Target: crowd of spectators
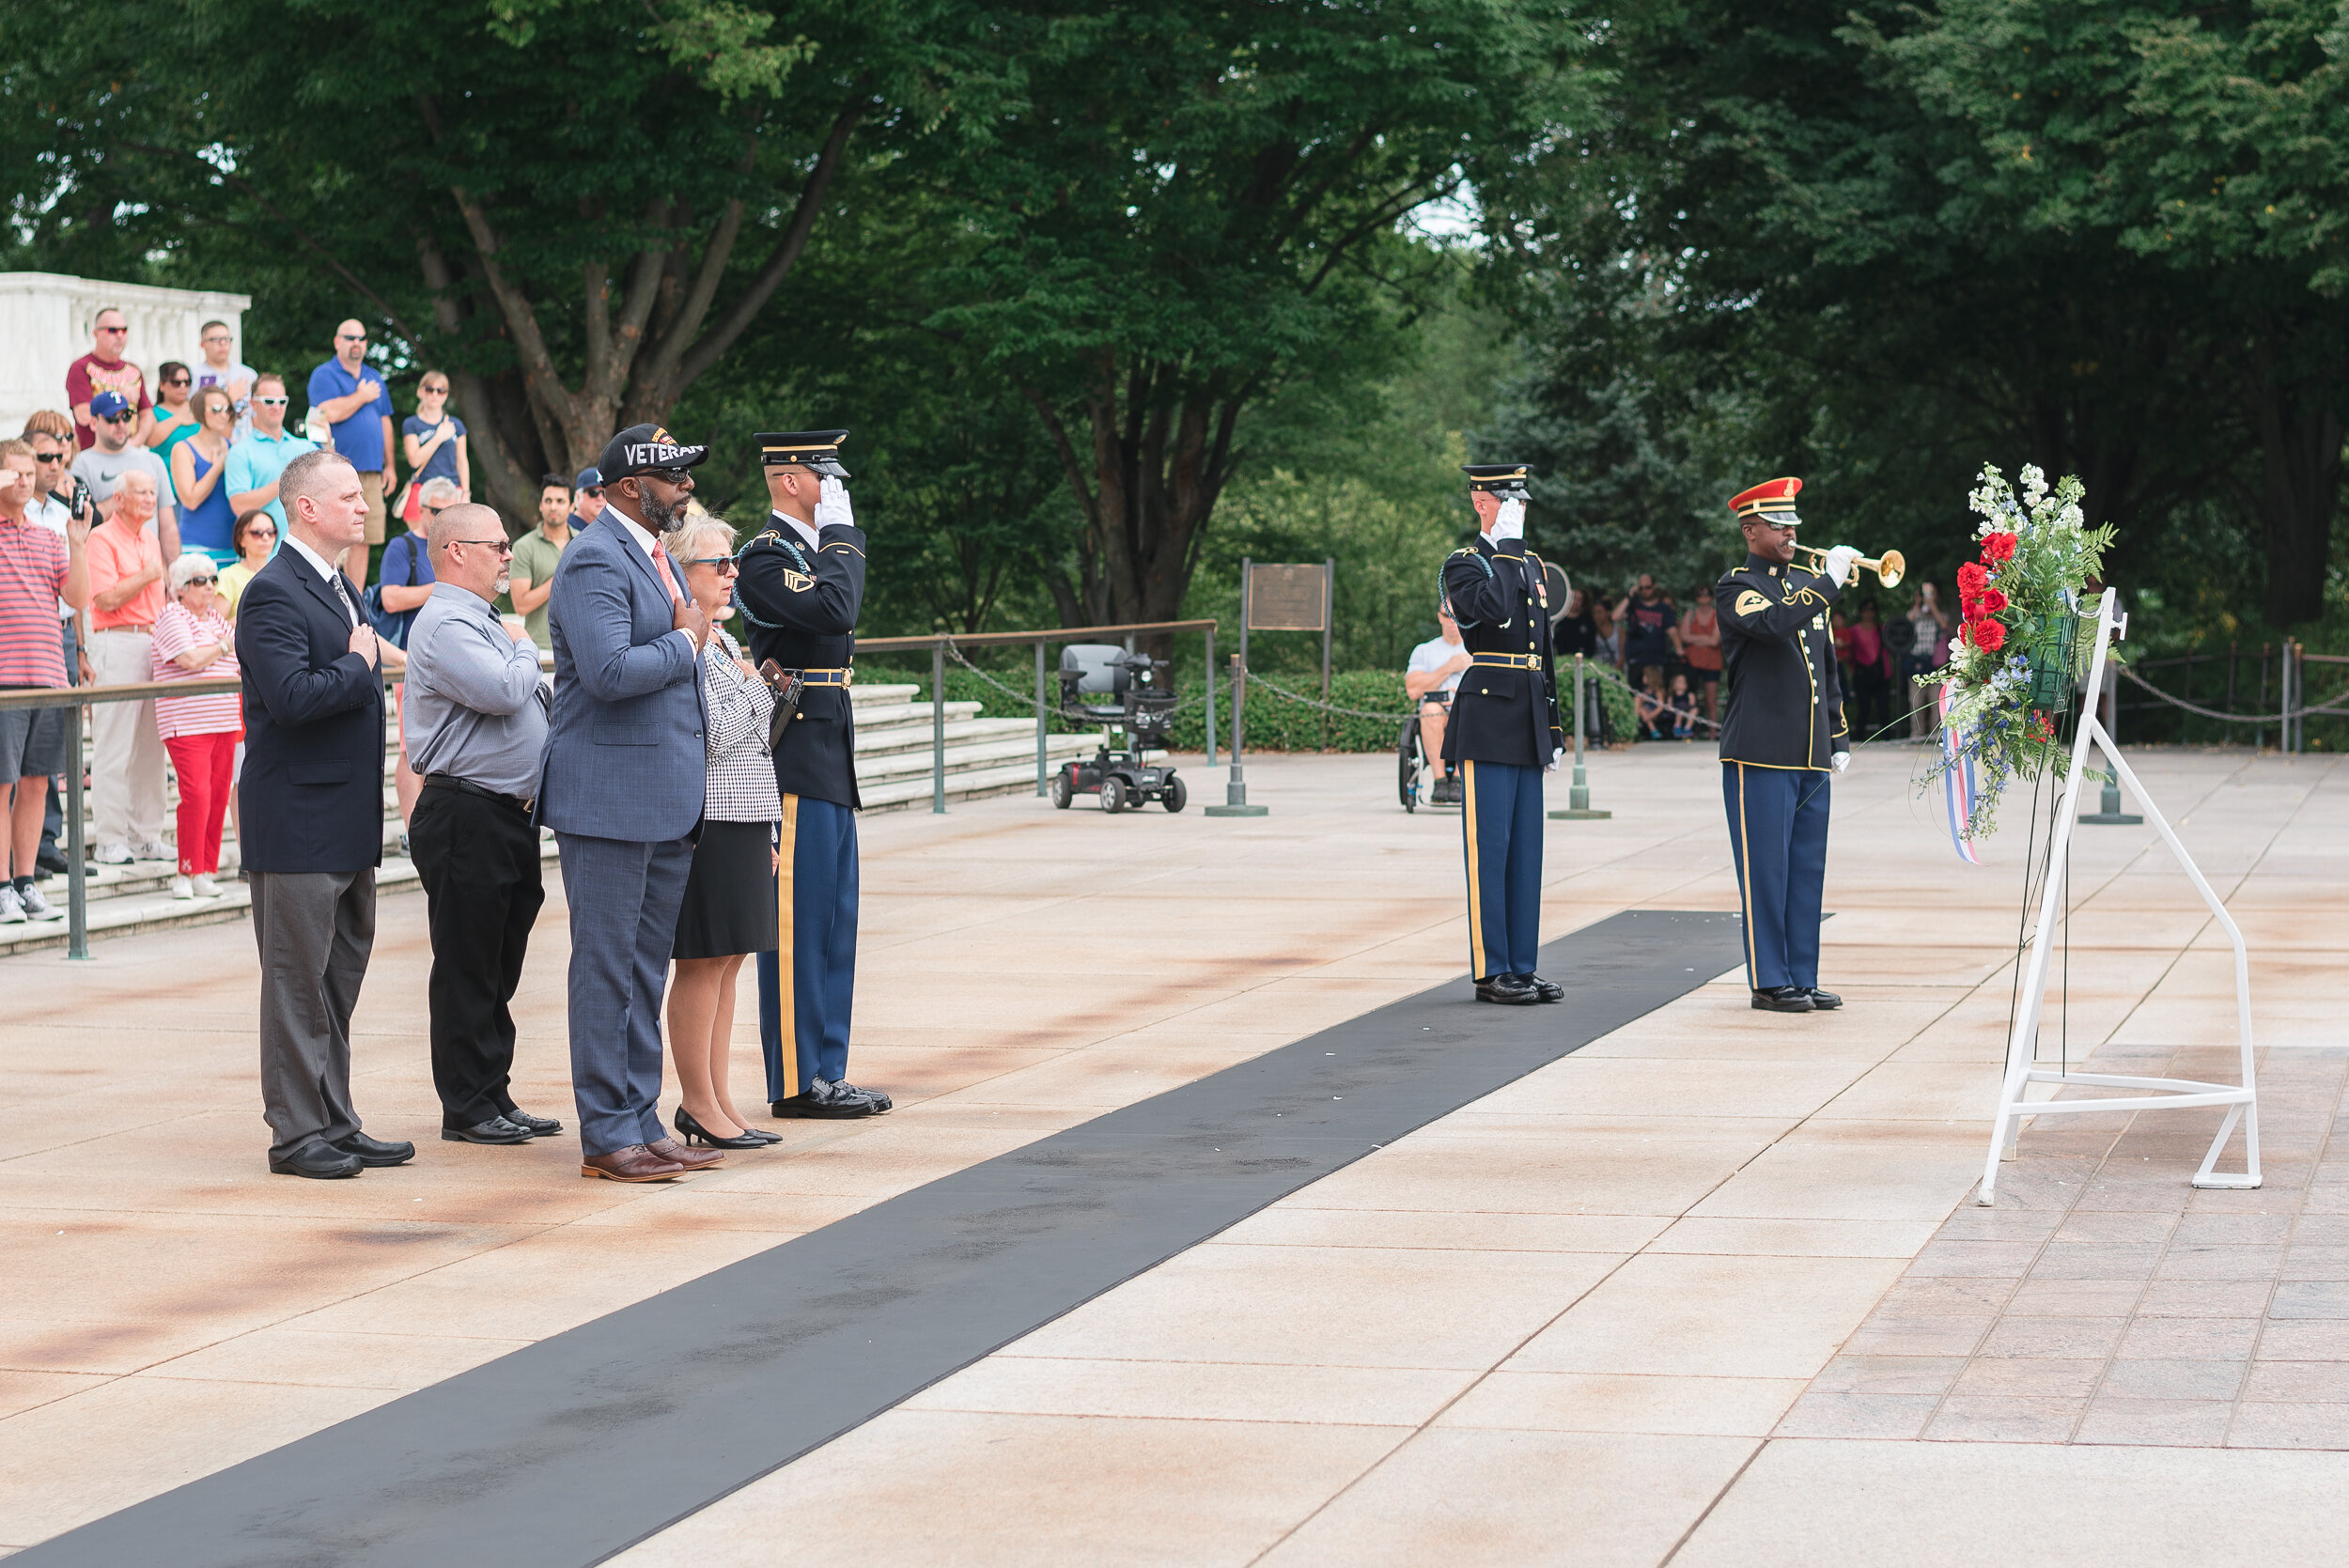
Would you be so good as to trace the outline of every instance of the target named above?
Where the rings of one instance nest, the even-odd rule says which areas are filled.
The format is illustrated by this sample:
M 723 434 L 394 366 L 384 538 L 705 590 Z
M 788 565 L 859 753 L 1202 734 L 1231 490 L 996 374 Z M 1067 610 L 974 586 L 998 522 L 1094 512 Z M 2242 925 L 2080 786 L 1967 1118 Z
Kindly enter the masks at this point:
M 1602 745 L 1623 740 L 1701 739 L 1718 732 L 1723 667 L 1718 614 L 1709 586 L 1700 586 L 1679 601 L 1659 587 L 1653 574 L 1641 573 L 1629 591 L 1610 602 L 1604 590 L 1574 589 L 1559 627 L 1557 645 L 1562 659 L 1581 652 L 1589 661 L 1611 667 L 1633 693 L 1632 734 L 1621 737 L 1595 688 L 1586 694 L 1585 732 Z M 1935 583 L 1920 582 L 1906 606 L 1880 598 L 1847 599 L 1829 615 L 1848 720 L 1854 738 L 1930 738 L 1936 734 L 1935 686 L 1921 679 L 1946 664 L 1954 623 L 1941 605 Z

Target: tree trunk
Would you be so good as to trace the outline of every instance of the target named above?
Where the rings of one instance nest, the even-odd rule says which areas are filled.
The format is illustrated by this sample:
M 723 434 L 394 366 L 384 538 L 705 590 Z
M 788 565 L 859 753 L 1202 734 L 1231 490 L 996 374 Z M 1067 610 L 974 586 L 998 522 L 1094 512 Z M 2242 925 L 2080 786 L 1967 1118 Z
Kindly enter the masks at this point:
M 2273 339 L 2263 335 L 2254 352 L 2248 386 L 2262 450 L 2263 473 L 2260 512 L 2265 536 L 2268 577 L 2264 611 L 2268 623 L 2280 629 L 2320 617 L 2341 476 L 2343 422 L 2327 386 L 2279 385 Z

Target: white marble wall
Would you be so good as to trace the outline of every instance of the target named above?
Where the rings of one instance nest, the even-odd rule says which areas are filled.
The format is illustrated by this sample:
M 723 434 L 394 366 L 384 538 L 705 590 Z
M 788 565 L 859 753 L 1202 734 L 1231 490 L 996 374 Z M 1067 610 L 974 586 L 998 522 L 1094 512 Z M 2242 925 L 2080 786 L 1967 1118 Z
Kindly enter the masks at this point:
M 28 415 L 39 409 L 67 410 L 64 379 L 70 363 L 91 349 L 91 328 L 98 312 L 110 306 L 122 310 L 131 331 L 124 355 L 147 373 L 148 394 L 153 396 L 156 367 L 168 359 L 194 365 L 201 364 L 200 329 L 205 320 L 225 319 L 238 334 L 237 357 L 244 357 L 241 318 L 252 305 L 248 295 L 132 285 L 39 272 L 0 272 L 0 435 L 17 435 Z

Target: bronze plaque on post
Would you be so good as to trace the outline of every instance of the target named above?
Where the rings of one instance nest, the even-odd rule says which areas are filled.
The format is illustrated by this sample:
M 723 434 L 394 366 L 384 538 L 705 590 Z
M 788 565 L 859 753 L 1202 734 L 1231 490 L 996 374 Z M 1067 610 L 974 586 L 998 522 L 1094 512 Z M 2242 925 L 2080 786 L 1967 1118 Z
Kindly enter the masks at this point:
M 1320 564 L 1302 565 L 1251 565 L 1248 587 L 1248 629 L 1325 631 L 1326 567 Z

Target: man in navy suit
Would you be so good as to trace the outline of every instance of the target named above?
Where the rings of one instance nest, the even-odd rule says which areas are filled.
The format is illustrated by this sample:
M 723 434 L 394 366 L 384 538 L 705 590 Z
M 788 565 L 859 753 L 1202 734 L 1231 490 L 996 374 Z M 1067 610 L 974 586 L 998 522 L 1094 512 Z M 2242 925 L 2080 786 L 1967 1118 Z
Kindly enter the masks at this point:
M 569 918 L 568 1026 L 585 1176 L 630 1182 L 662 1181 L 723 1161 L 720 1151 L 688 1151 L 662 1131 L 658 1104 L 662 1081 L 661 1006 L 681 900 L 705 798 L 707 722 L 699 675 L 699 655 L 711 631 L 659 539 L 680 524 L 706 446 L 683 446 L 659 427 L 640 424 L 613 437 L 599 461 L 607 505 L 597 526 L 575 536 L 552 577 L 549 624 L 555 662 L 554 696 L 536 812 L 556 834 Z
M 378 1141 L 364 1134 L 350 1098 L 349 1026 L 371 952 L 383 820 L 385 716 L 378 644 L 340 564 L 347 550 L 366 551 L 367 497 L 350 462 L 330 452 L 311 452 L 288 463 L 278 482 L 288 528 L 283 550 L 245 586 L 236 626 L 247 754 L 239 784 L 241 864 L 251 881 L 253 920 L 262 970 L 260 1048 L 265 1114 L 274 1136 L 268 1160 L 272 1172 L 317 1178 L 351 1177 L 368 1166 L 395 1166 L 413 1157 L 413 1143 Z

